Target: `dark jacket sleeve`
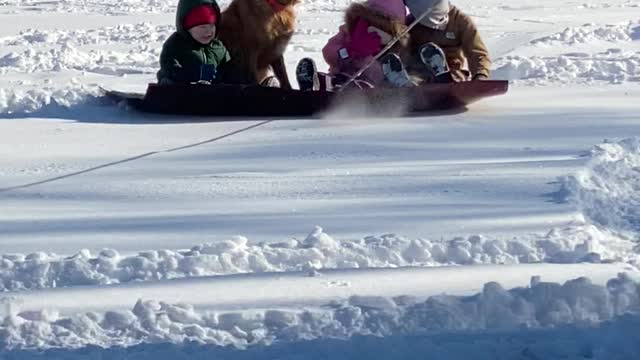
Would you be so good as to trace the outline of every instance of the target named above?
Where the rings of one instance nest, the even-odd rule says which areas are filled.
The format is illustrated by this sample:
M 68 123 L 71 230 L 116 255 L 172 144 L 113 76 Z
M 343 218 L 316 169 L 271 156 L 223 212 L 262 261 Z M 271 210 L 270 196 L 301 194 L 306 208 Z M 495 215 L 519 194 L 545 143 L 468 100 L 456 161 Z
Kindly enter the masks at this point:
M 164 44 L 160 56 L 160 69 L 157 74 L 158 82 L 162 84 L 173 83 L 181 83 L 197 81 L 199 75 L 194 73 L 194 69 L 187 69 L 181 61 L 180 54 L 183 52 L 181 48 L 180 41 L 174 33 Z

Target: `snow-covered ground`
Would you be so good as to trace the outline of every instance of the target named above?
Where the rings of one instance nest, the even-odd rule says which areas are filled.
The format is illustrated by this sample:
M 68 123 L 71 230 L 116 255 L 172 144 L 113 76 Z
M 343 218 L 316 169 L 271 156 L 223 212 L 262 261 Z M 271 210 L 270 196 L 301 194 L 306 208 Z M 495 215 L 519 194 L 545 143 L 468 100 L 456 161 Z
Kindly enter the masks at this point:
M 176 1 L 144 0 L 87 2 L 78 0 L 42 1 L 8 0 L 0 6 L 0 359 L 354 359 L 410 359 L 426 354 L 435 359 L 635 359 L 640 351 L 640 259 L 636 242 L 640 235 L 640 4 L 630 0 L 504 2 L 499 0 L 454 2 L 475 19 L 494 57 L 494 78 L 512 80 L 509 94 L 475 104 L 466 113 L 426 117 L 399 117 L 395 109 L 373 116 L 357 106 L 332 110 L 322 119 L 281 120 L 183 118 L 134 113 L 100 99 L 100 87 L 142 92 L 155 75 L 160 46 L 173 30 Z M 285 56 L 291 70 L 302 56 L 321 60 L 320 50 L 342 21 L 346 0 L 305 0 L 299 5 L 300 25 Z

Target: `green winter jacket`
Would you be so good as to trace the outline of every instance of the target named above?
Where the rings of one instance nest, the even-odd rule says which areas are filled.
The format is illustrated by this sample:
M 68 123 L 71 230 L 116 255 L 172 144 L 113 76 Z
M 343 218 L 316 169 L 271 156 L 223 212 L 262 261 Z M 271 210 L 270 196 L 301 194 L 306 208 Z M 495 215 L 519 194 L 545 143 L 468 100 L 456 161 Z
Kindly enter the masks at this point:
M 218 70 L 216 82 L 224 82 L 225 64 L 229 63 L 231 59 L 228 51 L 221 41 L 214 39 L 211 43 L 204 45 L 196 41 L 182 25 L 185 17 L 193 8 L 205 4 L 213 6 L 217 14 L 218 22 L 221 16 L 221 11 L 215 0 L 179 0 L 176 16 L 176 31 L 164 42 L 160 57 L 160 69 L 157 74 L 158 82 L 162 84 L 197 82 L 200 78 L 200 67 L 204 64 L 214 65 Z

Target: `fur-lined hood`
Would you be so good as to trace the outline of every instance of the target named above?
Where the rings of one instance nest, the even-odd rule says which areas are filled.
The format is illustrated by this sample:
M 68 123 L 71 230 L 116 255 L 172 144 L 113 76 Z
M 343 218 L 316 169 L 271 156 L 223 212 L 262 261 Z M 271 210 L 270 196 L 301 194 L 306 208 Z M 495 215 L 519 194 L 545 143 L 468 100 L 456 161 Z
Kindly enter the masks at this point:
M 359 19 L 363 19 L 372 26 L 376 27 L 388 33 L 395 38 L 407 29 L 404 18 L 394 18 L 389 15 L 382 13 L 380 10 L 372 8 L 365 3 L 354 3 L 346 10 L 345 19 L 345 23 L 348 31 L 351 32 L 355 26 Z

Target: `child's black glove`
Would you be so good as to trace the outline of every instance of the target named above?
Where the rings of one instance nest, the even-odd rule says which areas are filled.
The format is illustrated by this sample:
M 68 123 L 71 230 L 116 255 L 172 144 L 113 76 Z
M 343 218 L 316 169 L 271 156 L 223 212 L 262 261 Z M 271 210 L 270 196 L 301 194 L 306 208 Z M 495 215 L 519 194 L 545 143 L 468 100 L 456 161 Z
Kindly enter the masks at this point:
M 216 79 L 217 71 L 216 67 L 214 65 L 208 64 L 202 64 L 200 68 L 200 81 L 208 82 L 212 82 Z

